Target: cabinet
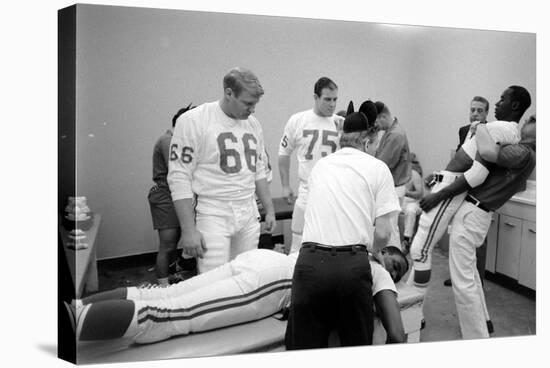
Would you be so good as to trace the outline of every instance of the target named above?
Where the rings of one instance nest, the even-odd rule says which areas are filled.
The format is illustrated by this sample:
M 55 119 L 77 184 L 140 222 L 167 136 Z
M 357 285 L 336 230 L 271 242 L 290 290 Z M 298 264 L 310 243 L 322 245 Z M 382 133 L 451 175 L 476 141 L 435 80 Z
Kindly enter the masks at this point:
M 519 284 L 535 290 L 536 286 L 536 221 L 535 206 L 511 200 L 495 213 L 487 237 L 487 247 L 486 270 L 490 272 L 504 275 L 516 280 Z
M 529 221 L 523 221 L 521 245 L 520 255 L 519 274 L 518 282 L 523 285 L 536 290 L 536 226 L 535 222 Z
M 498 241 L 499 213 L 494 213 L 491 221 L 491 225 L 488 232 L 487 237 L 486 262 L 485 269 L 491 273 L 495 273 L 496 267 L 497 242 Z
M 514 217 L 504 215 L 500 215 L 499 222 L 499 227 L 497 253 L 496 271 L 517 280 L 519 276 L 519 262 L 521 245 L 522 227 L 522 220 Z

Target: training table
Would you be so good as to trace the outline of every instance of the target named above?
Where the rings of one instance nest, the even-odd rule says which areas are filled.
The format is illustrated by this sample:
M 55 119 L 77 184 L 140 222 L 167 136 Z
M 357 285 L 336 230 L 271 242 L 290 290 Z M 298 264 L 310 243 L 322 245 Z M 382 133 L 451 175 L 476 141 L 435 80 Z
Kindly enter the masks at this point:
M 133 344 L 129 339 L 118 339 L 96 342 L 79 342 L 77 346 L 77 364 L 109 363 L 131 361 L 140 361 L 198 357 L 228 355 L 258 352 L 279 352 L 284 351 L 284 336 L 287 322 L 272 317 L 268 317 L 260 320 L 200 333 L 196 333 L 146 345 Z M 407 335 L 407 342 L 419 342 L 423 297 L 412 287 L 401 282 L 397 284 L 398 296 L 404 328 Z M 376 317 L 373 340 L 375 345 L 384 344 L 386 337 L 385 331 L 380 320 Z M 338 346 L 337 337 L 331 336 L 330 346 L 334 347 Z
M 276 220 L 287 220 L 292 218 L 294 204 L 288 204 L 285 198 L 281 197 L 271 199 L 274 207 Z M 260 221 L 264 222 L 265 218 L 265 211 L 263 207 L 259 209 L 260 215 Z

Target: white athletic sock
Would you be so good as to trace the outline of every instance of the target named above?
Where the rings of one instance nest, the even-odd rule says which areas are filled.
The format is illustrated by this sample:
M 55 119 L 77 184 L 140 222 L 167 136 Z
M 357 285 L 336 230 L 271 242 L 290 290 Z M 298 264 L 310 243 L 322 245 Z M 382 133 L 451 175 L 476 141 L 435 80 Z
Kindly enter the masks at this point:
M 138 311 L 138 307 L 137 303 L 135 303 L 134 314 L 126 331 L 122 338 L 130 338 L 134 340 L 135 340 L 136 336 L 140 333 L 140 329 L 138 327 L 137 319 Z
M 195 257 L 188 255 L 182 251 L 181 253 L 181 257 L 184 259 L 191 259 Z
M 158 285 L 163 286 L 169 286 L 169 284 L 168 277 L 164 277 L 166 278 L 158 278 L 157 281 Z

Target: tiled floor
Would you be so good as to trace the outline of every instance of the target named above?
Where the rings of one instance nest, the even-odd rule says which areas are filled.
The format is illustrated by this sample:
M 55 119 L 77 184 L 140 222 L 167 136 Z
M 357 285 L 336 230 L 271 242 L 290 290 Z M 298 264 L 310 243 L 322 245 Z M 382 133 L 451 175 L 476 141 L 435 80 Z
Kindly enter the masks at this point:
M 433 267 L 432 280 L 426 296 L 424 311 L 426 323 L 426 327 L 421 331 L 421 341 L 440 341 L 460 339 L 460 331 L 451 287 L 445 287 L 442 282 L 449 277 L 447 253 L 443 250 L 436 247 L 433 256 Z M 536 334 L 536 301 L 493 282 L 485 279 L 484 288 L 488 307 L 495 330 L 494 337 L 519 336 Z M 143 282 L 155 283 L 155 274 L 153 266 L 154 258 L 150 256 L 140 263 L 133 262 L 122 267 L 111 264 L 99 264 L 99 280 L 100 290 L 107 290 L 121 286 L 128 286 L 137 285 Z M 187 273 L 183 276 L 192 277 L 191 273 Z
M 452 288 L 443 285 L 443 281 L 449 277 L 447 253 L 436 247 L 433 254 L 433 267 L 432 280 L 425 299 L 424 310 L 426 322 L 426 327 L 421 333 L 421 341 L 436 341 L 455 340 L 461 337 L 453 295 Z M 504 287 L 498 284 L 484 279 L 484 290 L 488 308 L 495 331 L 492 337 L 502 337 L 531 335 L 536 333 L 536 301 Z

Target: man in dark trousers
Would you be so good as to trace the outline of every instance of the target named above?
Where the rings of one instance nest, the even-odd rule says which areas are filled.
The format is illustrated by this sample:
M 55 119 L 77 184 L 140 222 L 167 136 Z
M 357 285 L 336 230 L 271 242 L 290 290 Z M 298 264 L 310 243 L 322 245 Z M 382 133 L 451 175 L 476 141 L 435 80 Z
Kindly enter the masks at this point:
M 391 233 L 391 219 L 400 209 L 391 173 L 386 164 L 365 152 L 365 143 L 376 127 L 361 111 L 347 115 L 343 125 L 343 131 L 340 141 L 341 149 L 319 160 L 313 168 L 308 179 L 309 194 L 305 214 L 303 238 L 292 280 L 291 302 L 285 340 L 287 350 L 318 348 L 327 347 L 330 331 L 337 329 L 342 346 L 372 345 L 373 319 L 373 295 L 368 250 L 377 255 L 377 250 L 386 245 Z M 371 102 L 371 110 L 376 109 Z

